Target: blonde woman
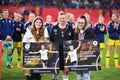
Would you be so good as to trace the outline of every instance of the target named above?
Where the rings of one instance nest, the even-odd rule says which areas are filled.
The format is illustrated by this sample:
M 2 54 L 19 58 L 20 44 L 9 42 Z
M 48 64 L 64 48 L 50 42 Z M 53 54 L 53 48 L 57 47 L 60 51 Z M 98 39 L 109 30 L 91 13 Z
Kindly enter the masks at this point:
M 114 56 L 115 68 L 120 68 L 120 65 L 118 63 L 118 56 L 119 58 L 118 53 L 118 49 L 120 45 L 119 36 L 119 32 L 118 34 L 119 30 L 120 29 L 118 29 L 120 25 L 118 21 L 119 15 L 117 13 L 113 13 L 115 14 L 112 14 L 112 22 L 111 20 L 108 24 L 108 30 L 109 36 L 108 43 L 108 47 L 106 55 L 106 68 L 110 68 L 109 61 L 110 63 L 110 52 L 112 52 L 112 48 L 114 47 Z

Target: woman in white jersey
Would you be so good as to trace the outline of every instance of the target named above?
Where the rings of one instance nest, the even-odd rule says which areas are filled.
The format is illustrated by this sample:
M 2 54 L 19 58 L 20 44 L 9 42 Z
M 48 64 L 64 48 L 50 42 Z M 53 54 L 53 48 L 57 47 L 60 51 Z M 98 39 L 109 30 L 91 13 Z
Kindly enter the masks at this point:
M 76 64 L 77 66 L 77 60 L 78 62 L 77 57 L 77 51 L 80 47 L 80 43 L 79 41 L 78 47 L 74 49 L 73 45 L 69 45 L 70 51 L 69 51 L 67 56 L 66 59 L 66 64 L 70 56 L 71 64 L 74 65 Z

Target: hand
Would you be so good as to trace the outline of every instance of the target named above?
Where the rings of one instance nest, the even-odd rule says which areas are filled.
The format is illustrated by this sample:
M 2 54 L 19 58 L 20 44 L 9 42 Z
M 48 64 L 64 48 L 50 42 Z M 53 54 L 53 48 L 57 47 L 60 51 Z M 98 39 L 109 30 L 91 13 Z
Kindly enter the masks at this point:
M 114 29 L 118 29 L 119 24 L 118 23 L 114 23 Z
M 84 33 L 84 30 L 80 30 L 80 33 Z
M 12 40 L 11 36 L 7 35 L 6 40 Z
M 64 62 L 67 63 L 67 60 Z
M 29 52 L 29 54 L 32 54 L 34 52 Z
M 100 31 L 104 31 L 105 29 L 106 28 L 102 27 L 101 26 Z
M 16 28 L 16 31 L 20 31 L 21 29 L 20 28 Z

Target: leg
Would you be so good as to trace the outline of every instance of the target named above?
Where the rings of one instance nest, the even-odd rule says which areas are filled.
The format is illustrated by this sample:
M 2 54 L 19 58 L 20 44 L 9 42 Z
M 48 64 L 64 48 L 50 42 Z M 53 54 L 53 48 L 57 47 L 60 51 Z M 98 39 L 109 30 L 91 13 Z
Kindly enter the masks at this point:
M 28 80 L 33 80 L 31 76 L 27 75 L 26 78 Z
M 110 53 L 112 49 L 112 46 L 110 45 L 108 45 L 108 50 L 106 54 L 106 68 L 110 68 L 109 64 L 110 60 Z
M 41 80 L 41 75 L 38 73 L 33 73 L 32 76 L 34 80 Z
M 118 58 L 119 58 L 118 51 L 119 46 L 115 46 L 114 51 L 114 58 L 115 64 L 115 68 L 120 68 L 120 66 L 118 62 L 119 61 Z
M 52 80 L 58 80 L 58 74 L 53 74 Z
M 14 67 L 10 66 L 11 56 L 12 51 L 13 50 L 9 49 L 7 51 L 7 68 L 12 68 Z
M 12 63 L 12 57 L 14 50 L 14 49 L 13 47 L 11 54 L 10 66 L 12 66 L 14 69 L 14 65 Z
M 90 71 L 84 71 L 83 76 L 83 80 L 90 80 Z
M 69 78 L 68 73 L 63 73 L 63 80 L 69 80 Z
M 18 57 L 18 61 L 17 66 L 19 69 L 21 66 L 21 48 L 19 48 L 21 47 L 17 48 Z
M 103 52 L 103 48 L 100 48 L 100 58 L 102 59 Z
M 83 80 L 83 71 L 79 71 L 78 73 L 77 71 L 77 80 Z
M 103 50 L 105 48 L 105 44 L 104 43 L 100 43 L 100 57 L 102 60 Z

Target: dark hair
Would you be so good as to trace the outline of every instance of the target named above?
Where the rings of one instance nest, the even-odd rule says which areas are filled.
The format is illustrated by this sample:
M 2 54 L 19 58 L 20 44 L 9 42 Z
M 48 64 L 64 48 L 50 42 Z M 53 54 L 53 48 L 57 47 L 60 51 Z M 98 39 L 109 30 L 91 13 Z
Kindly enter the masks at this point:
M 82 19 L 86 20 L 85 21 L 84 29 L 87 25 L 87 21 L 85 16 L 83 15 L 82 15 L 77 18 Z
M 77 18 L 79 19 L 84 19 L 85 23 L 84 28 L 85 29 L 87 25 L 87 21 L 85 16 L 83 15 L 82 15 Z M 75 29 L 75 32 L 79 33 L 80 31 L 78 27 Z

